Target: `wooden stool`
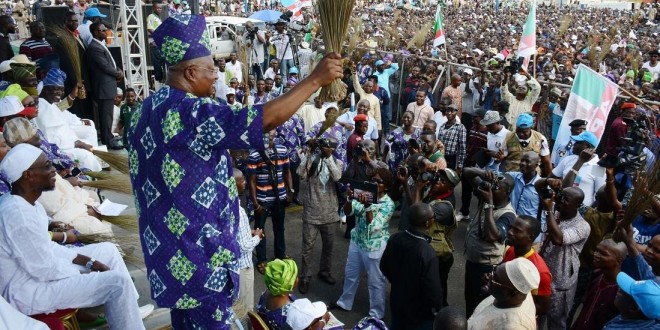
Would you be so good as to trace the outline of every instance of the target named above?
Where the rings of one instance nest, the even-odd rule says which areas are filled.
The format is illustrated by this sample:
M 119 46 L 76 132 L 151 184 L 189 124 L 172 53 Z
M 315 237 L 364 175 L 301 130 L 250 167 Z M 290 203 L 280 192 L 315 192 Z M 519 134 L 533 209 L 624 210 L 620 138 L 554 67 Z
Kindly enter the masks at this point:
M 64 326 L 64 330 L 80 330 L 80 328 L 76 316 L 78 309 L 66 309 L 62 310 L 58 310 L 53 313 L 45 314 L 38 314 L 30 316 L 35 319 L 40 321 L 44 321 L 48 319 L 56 318 L 60 320 Z

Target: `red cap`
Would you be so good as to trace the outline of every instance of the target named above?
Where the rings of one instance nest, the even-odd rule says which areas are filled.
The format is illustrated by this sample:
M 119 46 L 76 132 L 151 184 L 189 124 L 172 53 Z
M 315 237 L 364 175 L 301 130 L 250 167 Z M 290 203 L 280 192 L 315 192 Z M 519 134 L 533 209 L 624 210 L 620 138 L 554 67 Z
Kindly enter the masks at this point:
M 636 107 L 637 106 L 633 103 L 629 102 L 626 102 L 622 104 L 620 108 L 621 110 L 628 109 L 635 109 Z
M 357 122 L 364 121 L 368 121 L 368 119 L 367 115 L 363 114 L 359 114 L 354 117 L 354 121 Z
M 35 117 L 37 113 L 37 108 L 33 106 L 29 107 L 24 107 L 24 109 L 16 115 L 20 115 L 28 117 Z

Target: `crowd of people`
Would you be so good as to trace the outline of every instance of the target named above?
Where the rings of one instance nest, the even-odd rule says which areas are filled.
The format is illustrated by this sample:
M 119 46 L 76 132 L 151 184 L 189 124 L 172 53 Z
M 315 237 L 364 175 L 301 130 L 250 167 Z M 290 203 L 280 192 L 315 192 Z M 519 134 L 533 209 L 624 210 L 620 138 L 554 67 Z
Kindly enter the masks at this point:
M 430 329 L 475 329 L 660 328 L 660 203 L 658 154 L 660 110 L 657 3 L 633 10 L 538 5 L 537 14 L 537 53 L 526 68 L 515 54 L 529 5 L 509 2 L 423 2 L 417 4 L 361 1 L 354 11 L 349 40 L 343 53 L 325 54 L 318 17 L 305 8 L 301 23 L 279 18 L 264 30 L 248 23 L 243 38 L 248 48 L 248 61 L 233 53 L 227 58 L 215 58 L 209 48 L 204 15 L 184 15 L 186 3 L 154 3 L 146 24 L 156 77 L 165 84 L 146 99 L 122 83 L 123 73 L 108 50 L 105 18 L 94 5 L 68 13 L 61 27 L 65 34 L 48 35 L 37 9 L 28 26 L 30 33 L 15 56 L 7 36 L 16 32 L 18 20 L 0 15 L 0 125 L 0 260 L 1 315 L 33 315 L 15 321 L 36 328 L 54 311 L 105 305 L 105 318 L 78 312 L 81 321 L 104 322 L 121 329 L 140 329 L 153 306 L 138 306 L 138 295 L 118 249 L 111 243 L 82 244 L 78 236 L 113 235 L 113 227 L 94 209 L 101 201 L 97 190 L 82 187 L 92 174 L 109 168 L 93 154 L 103 146 L 125 147 L 152 300 L 170 310 L 173 329 L 224 329 L 236 322 L 233 306 L 238 302 L 250 308 L 272 329 L 321 329 L 333 322 L 328 310 L 352 311 L 361 280 L 366 276 L 370 309 L 355 328 Z M 622 89 L 608 117 L 605 133 L 598 137 L 582 117 L 560 125 L 569 104 L 570 87 L 579 65 L 586 65 Z M 299 261 L 288 254 L 286 229 L 293 204 L 302 205 L 302 244 Z M 464 297 L 448 297 L 455 254 L 464 252 Z M 324 103 L 319 89 L 340 78 L 348 89 L 345 99 Z M 436 4 L 442 8 L 446 44 L 432 48 L 430 24 L 434 21 Z M 341 293 L 317 303 L 300 297 L 323 284 L 341 286 Z M 338 243 L 349 246 L 344 269 L 336 267 Z M 248 11 L 281 6 L 279 2 L 251 1 Z M 459 225 L 467 228 L 464 248 L 456 246 L 454 234 Z M 312 250 L 320 233 L 322 244 L 321 259 L 315 261 Z M 625 209 L 641 198 L 644 207 L 631 216 Z M 254 281 L 264 280 L 267 290 L 255 296 Z M 465 310 L 449 305 L 449 301 L 464 300 Z M 571 135 L 567 143 L 557 139 L 559 134 Z M 160 19 L 166 5 L 171 17 Z M 267 239 L 273 241 L 273 253 L 268 252 Z

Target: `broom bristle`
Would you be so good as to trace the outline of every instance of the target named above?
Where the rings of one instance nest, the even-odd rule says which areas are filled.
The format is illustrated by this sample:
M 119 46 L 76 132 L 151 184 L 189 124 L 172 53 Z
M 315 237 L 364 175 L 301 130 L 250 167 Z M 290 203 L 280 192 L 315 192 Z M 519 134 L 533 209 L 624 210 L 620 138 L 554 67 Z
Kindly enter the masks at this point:
M 335 125 L 337 118 L 339 117 L 347 111 L 347 109 L 344 109 L 340 111 L 332 111 L 326 115 L 326 118 L 324 122 L 320 128 L 319 131 L 316 136 L 317 140 L 326 130 Z
M 115 178 L 119 176 L 111 172 L 107 172 L 101 171 L 102 172 L 87 171 L 83 171 L 83 174 L 92 178 L 99 180 L 107 180 Z
M 344 40 L 347 34 L 349 23 L 356 0 L 318 0 L 317 5 L 320 21 L 323 28 L 323 40 L 327 52 L 336 52 L 341 53 Z M 342 100 L 346 95 L 347 90 L 346 85 L 342 83 L 340 79 L 336 79 L 329 85 L 322 88 L 319 94 L 319 100 L 322 102 L 336 102 Z
M 133 193 L 131 184 L 129 179 L 127 178 L 122 179 L 116 178 L 108 180 L 87 181 L 81 182 L 82 185 L 87 187 L 96 188 L 102 190 L 109 190 L 124 193 L 130 195 Z
M 649 194 L 652 196 L 660 193 L 660 162 L 656 161 L 649 173 L 645 173 L 640 170 L 637 174 L 637 177 L 633 186 L 629 201 L 625 209 L 623 223 L 627 225 L 633 221 L 638 215 L 649 207 L 653 201 L 653 198 L 649 198 Z
M 124 174 L 129 174 L 128 156 L 123 154 L 113 153 L 97 150 L 93 150 L 92 153 L 99 158 L 110 165 L 111 167 Z
M 98 234 L 89 234 L 87 235 L 82 235 L 78 236 L 78 241 L 84 244 L 90 244 L 108 242 L 115 244 L 120 250 L 125 261 L 131 262 L 137 264 L 144 264 L 144 259 L 140 243 L 139 235 L 134 234 L 120 235 Z
M 137 234 L 139 230 L 139 226 L 137 217 L 133 215 L 108 216 L 107 216 L 101 215 L 100 220 L 106 221 L 111 223 L 115 225 L 132 233 L 136 233 Z

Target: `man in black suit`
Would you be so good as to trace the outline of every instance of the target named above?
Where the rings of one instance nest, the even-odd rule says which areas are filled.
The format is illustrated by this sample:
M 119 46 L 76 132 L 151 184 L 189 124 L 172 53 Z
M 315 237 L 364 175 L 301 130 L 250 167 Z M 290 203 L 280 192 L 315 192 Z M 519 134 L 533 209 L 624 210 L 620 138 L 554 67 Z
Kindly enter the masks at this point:
M 7 15 L 2 15 L 0 18 L 0 61 L 8 60 L 14 56 L 14 53 L 10 44 L 9 35 L 15 33 L 17 26 L 12 17 Z
M 113 118 L 113 105 L 114 99 L 117 93 L 117 81 L 123 79 L 123 72 L 119 70 L 112 56 L 105 43 L 106 37 L 106 26 L 100 22 L 91 24 L 90 28 L 93 38 L 87 49 L 87 61 L 89 65 L 90 71 L 92 90 L 92 96 L 97 105 L 100 121 L 100 134 L 102 144 L 107 144 L 112 139 L 113 135 L 111 129 Z

